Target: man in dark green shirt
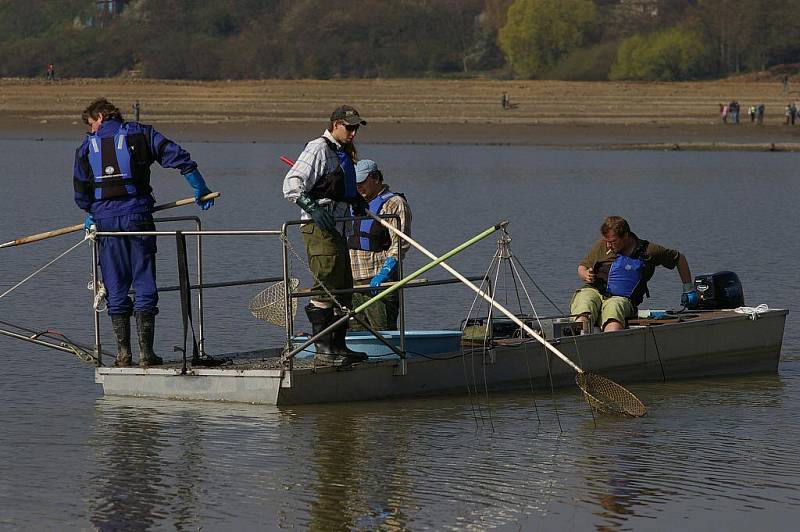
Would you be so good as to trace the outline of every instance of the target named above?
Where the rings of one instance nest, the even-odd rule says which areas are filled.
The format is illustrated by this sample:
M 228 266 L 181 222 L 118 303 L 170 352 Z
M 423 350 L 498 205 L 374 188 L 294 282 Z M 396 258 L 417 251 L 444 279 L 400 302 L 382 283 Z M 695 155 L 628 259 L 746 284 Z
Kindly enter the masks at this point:
M 647 284 L 658 265 L 671 269 L 677 268 L 683 285 L 684 301 L 696 301 L 697 295 L 694 289 L 691 273 L 685 256 L 679 252 L 638 238 L 630 229 L 628 222 L 620 216 L 608 216 L 601 226 L 602 238 L 595 243 L 578 266 L 577 273 L 585 285 L 576 291 L 572 298 L 570 313 L 577 316 L 584 325 L 584 330 L 588 330 L 590 324 L 601 327 L 604 332 L 624 329 L 628 318 L 633 316 L 644 295 L 648 295 Z

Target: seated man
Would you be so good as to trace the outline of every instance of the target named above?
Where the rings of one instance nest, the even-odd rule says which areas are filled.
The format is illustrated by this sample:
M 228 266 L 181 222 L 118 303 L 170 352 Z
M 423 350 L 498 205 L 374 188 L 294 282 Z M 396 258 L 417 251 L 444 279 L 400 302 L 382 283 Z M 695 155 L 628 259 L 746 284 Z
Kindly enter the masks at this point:
M 603 331 L 616 331 L 625 328 L 628 318 L 633 317 L 645 294 L 649 296 L 647 283 L 653 275 L 656 266 L 663 266 L 669 269 L 677 267 L 683 286 L 682 304 L 687 307 L 697 302 L 697 294 L 694 290 L 691 273 L 685 256 L 679 252 L 638 238 L 630 229 L 628 222 L 620 216 L 608 216 L 600 227 L 602 238 L 595 243 L 578 266 L 578 276 L 586 285 L 576 291 L 571 300 L 571 314 L 578 315 L 586 330 L 590 330 L 589 323 L 590 314 L 594 325 L 601 327 Z

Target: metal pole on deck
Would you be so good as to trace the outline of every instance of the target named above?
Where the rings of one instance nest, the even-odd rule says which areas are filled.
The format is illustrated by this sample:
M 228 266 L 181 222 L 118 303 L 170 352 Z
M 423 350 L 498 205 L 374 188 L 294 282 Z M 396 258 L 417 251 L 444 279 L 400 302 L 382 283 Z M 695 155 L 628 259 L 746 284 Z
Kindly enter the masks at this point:
M 204 322 L 203 289 L 202 245 L 202 235 L 197 235 L 197 263 L 198 293 L 198 322 L 199 344 L 199 355 L 204 358 L 205 355 Z M 202 223 L 198 217 L 196 220 L 197 231 L 202 231 Z
M 281 229 L 281 241 L 282 249 L 283 271 L 284 293 L 284 305 L 286 332 L 286 341 L 285 345 L 288 350 L 292 344 L 293 331 L 294 327 L 293 325 L 292 306 L 294 303 L 290 293 L 289 262 L 287 237 L 287 224 L 283 223 Z M 293 369 L 293 357 L 289 361 L 289 370 Z
M 95 332 L 95 357 L 97 366 L 102 366 L 102 358 L 100 332 L 100 324 L 99 313 L 92 304 L 93 317 Z M 98 281 L 98 243 L 96 239 L 92 239 L 92 263 L 93 285 L 93 301 L 97 300 L 99 282 Z

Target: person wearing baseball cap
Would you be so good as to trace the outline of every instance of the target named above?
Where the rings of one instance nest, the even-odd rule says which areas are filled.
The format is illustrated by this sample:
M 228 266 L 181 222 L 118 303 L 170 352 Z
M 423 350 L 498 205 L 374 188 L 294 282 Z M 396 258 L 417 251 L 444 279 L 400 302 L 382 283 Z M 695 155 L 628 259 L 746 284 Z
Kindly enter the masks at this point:
M 356 206 L 358 212 L 363 212 L 364 202 L 356 187 L 355 163 L 358 159 L 354 139 L 360 127 L 367 124 L 356 109 L 349 105 L 341 105 L 331 112 L 329 126 L 321 136 L 309 142 L 286 175 L 283 184 L 283 196 L 302 208 L 301 218 L 308 221 L 300 228 L 305 245 L 309 263 L 315 282 L 313 290 L 321 290 L 323 285 L 328 291 L 353 288 L 353 280 L 345 233 L 346 229 L 343 222 L 336 223 L 334 219 L 350 216 L 350 205 Z M 347 322 L 342 326 L 316 340 L 316 361 L 325 365 L 344 366 L 367 360 L 367 354 L 350 350 L 346 344 Z M 351 294 L 338 295 L 336 300 L 325 294 L 318 296 L 312 296 L 305 310 L 315 335 L 323 330 L 336 320 L 336 310 L 353 307 Z
M 382 283 L 399 280 L 398 262 L 403 259 L 409 248 L 410 244 L 372 219 L 355 220 L 353 234 L 348 239 L 353 276 L 356 284 L 368 284 L 373 287 L 372 294 L 377 294 Z M 382 173 L 375 161 L 363 158 L 356 165 L 356 182 L 359 193 L 368 205 L 370 211 L 379 215 L 397 215 L 399 219 L 399 230 L 410 235 L 412 213 L 403 193 L 393 193 L 385 182 Z M 396 330 L 399 311 L 399 292 L 394 292 L 367 308 L 360 317 L 376 330 Z M 357 306 L 369 299 L 370 294 L 354 293 L 353 304 Z M 398 224 L 398 218 L 391 218 L 387 220 L 391 224 Z M 354 330 L 363 328 L 356 323 L 352 326 Z M 354 209 L 352 215 L 357 215 Z

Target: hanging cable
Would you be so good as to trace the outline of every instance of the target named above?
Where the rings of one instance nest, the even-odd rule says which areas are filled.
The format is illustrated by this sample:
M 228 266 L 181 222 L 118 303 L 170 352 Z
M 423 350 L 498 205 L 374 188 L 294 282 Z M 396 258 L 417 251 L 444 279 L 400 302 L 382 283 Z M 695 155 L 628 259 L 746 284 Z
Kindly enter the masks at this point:
M 0 294 L 0 299 L 1 299 L 43 271 L 75 249 L 88 240 L 90 238 L 87 236 L 79 242 L 65 251 L 42 267 L 32 273 L 2 294 Z

